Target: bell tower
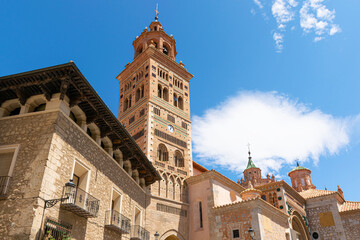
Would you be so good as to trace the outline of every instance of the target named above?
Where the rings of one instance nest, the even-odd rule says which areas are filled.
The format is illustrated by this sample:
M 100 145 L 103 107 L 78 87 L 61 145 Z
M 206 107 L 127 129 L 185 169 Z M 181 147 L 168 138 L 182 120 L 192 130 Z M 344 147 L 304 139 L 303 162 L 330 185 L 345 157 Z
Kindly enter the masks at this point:
M 150 205 L 146 211 L 146 216 L 150 219 L 146 221 L 146 227 L 152 235 L 156 232 L 161 234 L 172 229 L 179 229 L 181 236 L 187 236 L 188 232 L 187 219 L 187 186 L 184 180 L 192 174 L 191 129 L 189 83 L 193 75 L 188 72 L 182 62 L 176 62 L 176 42 L 173 36 L 167 34 L 156 16 L 155 20 L 133 41 L 134 53 L 134 58 L 117 77 L 120 82 L 119 115 L 119 120 L 125 127 L 162 176 L 162 180 L 157 183 L 152 184 L 148 190 L 150 197 Z M 163 220 L 161 226 L 152 224 L 151 218 L 160 215 Z

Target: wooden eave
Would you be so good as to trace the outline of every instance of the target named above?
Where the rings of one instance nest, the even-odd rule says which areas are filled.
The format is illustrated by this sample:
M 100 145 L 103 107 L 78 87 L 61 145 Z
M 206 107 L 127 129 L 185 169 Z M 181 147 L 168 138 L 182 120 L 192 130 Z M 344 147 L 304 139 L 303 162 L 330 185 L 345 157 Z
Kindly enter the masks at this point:
M 165 54 L 153 47 L 148 47 L 148 48 L 136 57 L 116 78 L 120 81 L 125 80 L 132 74 L 136 71 L 139 66 L 139 62 L 142 63 L 148 59 L 151 58 L 163 64 L 169 69 L 174 72 L 178 75 L 185 80 L 189 82 L 193 75 L 188 72 L 187 71 L 187 70 L 178 63 L 169 57 Z
M 45 68 L 2 77 L 0 77 L 0 105 L 5 101 L 19 98 L 21 105 L 25 104 L 26 99 L 34 95 L 43 94 L 50 101 L 52 94 L 61 93 L 60 98 L 64 98 L 65 94 L 70 100 L 70 106 L 77 105 L 83 110 L 87 117 L 87 123 L 94 122 L 99 128 L 101 132 L 101 137 L 107 136 L 112 140 L 114 149 L 120 149 L 124 154 L 131 161 L 133 168 L 138 168 L 141 177 L 145 177 L 146 186 L 162 178 L 135 141 L 106 105 L 89 83 L 74 63 L 72 62 L 64 64 Z

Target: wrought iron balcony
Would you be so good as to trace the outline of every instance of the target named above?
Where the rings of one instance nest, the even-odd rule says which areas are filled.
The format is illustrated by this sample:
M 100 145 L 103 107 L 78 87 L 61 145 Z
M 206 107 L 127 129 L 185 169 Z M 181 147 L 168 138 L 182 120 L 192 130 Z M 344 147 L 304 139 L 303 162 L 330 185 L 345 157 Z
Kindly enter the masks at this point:
M 6 197 L 6 196 L 8 192 L 9 183 L 11 178 L 10 176 L 0 176 L 0 197 Z
M 131 229 L 130 219 L 124 216 L 120 213 L 116 211 L 112 210 L 108 210 L 110 211 L 106 211 L 105 220 L 105 227 L 116 231 L 121 233 L 122 234 L 126 234 L 130 233 Z
M 150 239 L 150 235 L 149 231 L 148 231 L 144 228 L 138 225 L 133 225 L 133 227 L 131 237 L 130 239 L 133 240 L 148 240 Z
M 79 188 L 75 188 L 69 193 L 65 193 L 65 186 L 63 196 L 64 198 L 69 197 L 61 203 L 61 207 L 78 215 L 84 217 L 88 218 L 97 217 L 99 208 L 100 201 L 88 193 L 83 190 Z

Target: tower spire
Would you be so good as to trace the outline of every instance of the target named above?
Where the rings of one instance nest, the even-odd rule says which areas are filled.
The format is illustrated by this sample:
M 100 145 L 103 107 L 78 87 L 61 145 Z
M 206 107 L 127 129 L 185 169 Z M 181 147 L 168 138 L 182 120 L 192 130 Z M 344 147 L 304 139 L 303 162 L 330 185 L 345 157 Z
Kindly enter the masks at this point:
M 155 17 L 155 21 L 158 21 L 158 17 L 159 13 L 158 8 L 158 4 L 157 2 L 155 13 L 156 13 Z
M 252 160 L 250 148 L 250 143 L 248 143 L 248 156 L 249 154 L 248 158 L 248 162 L 247 167 L 246 169 L 253 168 L 257 168 Z

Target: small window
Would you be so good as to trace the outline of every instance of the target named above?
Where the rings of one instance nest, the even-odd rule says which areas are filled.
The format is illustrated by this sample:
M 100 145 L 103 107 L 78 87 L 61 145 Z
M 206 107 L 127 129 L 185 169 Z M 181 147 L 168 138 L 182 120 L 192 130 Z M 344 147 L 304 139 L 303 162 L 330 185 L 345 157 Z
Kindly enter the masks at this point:
M 160 116 L 160 109 L 156 108 L 154 108 L 154 113 L 159 116 Z
M 44 111 L 46 106 L 45 102 L 44 104 L 41 104 L 36 107 L 35 107 L 33 112 L 37 112 Z
M 153 64 L 152 66 L 152 69 L 155 70 L 156 70 L 156 68 Z
M 184 122 L 182 122 L 182 128 L 187 129 L 187 124 Z
M 16 108 L 10 112 L 9 116 L 19 115 L 20 113 L 21 107 L 17 107 L 19 108 Z
M 140 117 L 144 115 L 145 113 L 145 109 L 142 109 L 140 112 Z
M 203 223 L 202 208 L 202 202 L 199 202 L 199 212 L 200 224 L 200 228 L 203 228 Z
M 172 116 L 168 114 L 167 119 L 169 121 L 175 123 L 175 118 Z
M 149 66 L 145 66 L 147 67 L 144 69 L 148 70 Z
M 135 119 L 135 116 L 134 116 L 130 118 L 129 121 L 129 125 L 133 123 Z
M 152 76 L 155 77 L 156 77 L 156 74 L 152 73 Z
M 240 233 L 239 229 L 235 229 L 237 230 L 233 230 L 233 239 L 240 238 Z
M 146 73 L 145 76 L 146 79 L 148 77 L 148 73 Z

